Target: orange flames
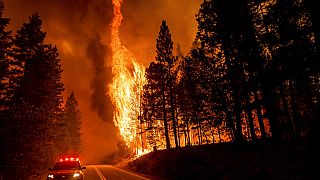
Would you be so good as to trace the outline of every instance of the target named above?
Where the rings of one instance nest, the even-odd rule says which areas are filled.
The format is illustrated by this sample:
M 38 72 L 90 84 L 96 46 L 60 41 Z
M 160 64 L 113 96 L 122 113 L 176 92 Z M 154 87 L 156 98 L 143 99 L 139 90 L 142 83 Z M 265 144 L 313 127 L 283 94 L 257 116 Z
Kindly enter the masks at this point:
M 114 12 L 114 17 L 111 26 L 111 38 L 112 60 L 112 65 L 113 81 L 109 89 L 111 98 L 115 108 L 115 111 L 113 119 L 115 125 L 119 130 L 121 135 L 126 142 L 127 146 L 132 148 L 136 150 L 138 156 L 140 151 L 143 150 L 141 143 L 142 139 L 138 134 L 141 133 L 137 131 L 139 131 L 140 123 L 139 119 L 140 115 L 140 109 L 142 88 L 145 83 L 145 69 L 143 65 L 139 65 L 136 61 L 134 56 L 126 47 L 122 45 L 119 34 L 119 31 L 123 17 L 122 18 L 121 8 L 122 0 L 113 0 Z

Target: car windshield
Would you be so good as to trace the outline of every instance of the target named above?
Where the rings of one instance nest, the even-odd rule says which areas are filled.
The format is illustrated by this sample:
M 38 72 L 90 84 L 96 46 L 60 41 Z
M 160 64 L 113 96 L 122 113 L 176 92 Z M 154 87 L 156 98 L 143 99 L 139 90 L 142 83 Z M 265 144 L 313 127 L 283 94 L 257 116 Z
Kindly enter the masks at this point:
M 53 170 L 80 170 L 81 168 L 81 166 L 79 162 L 77 161 L 64 161 L 62 162 L 57 162 L 53 168 Z

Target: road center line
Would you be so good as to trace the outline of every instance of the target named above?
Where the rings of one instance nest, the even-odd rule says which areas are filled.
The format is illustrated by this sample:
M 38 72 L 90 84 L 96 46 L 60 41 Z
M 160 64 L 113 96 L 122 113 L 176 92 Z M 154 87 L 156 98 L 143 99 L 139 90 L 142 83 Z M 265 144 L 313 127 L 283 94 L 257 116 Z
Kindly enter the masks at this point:
M 110 167 L 118 170 L 132 175 L 140 178 L 146 180 L 151 180 L 146 178 L 133 173 L 120 169 L 113 166 L 108 166 Z
M 96 166 L 93 166 L 95 170 L 99 176 L 101 180 L 106 180 L 106 179 L 101 172 Z

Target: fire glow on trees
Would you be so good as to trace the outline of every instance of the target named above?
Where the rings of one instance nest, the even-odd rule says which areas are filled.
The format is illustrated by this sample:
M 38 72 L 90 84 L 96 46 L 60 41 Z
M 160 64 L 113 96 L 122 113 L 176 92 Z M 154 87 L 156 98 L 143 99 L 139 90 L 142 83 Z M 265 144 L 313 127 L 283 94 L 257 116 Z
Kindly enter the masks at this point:
M 123 17 L 122 18 L 121 8 L 122 0 L 113 0 L 114 14 L 113 20 L 111 26 L 111 38 L 112 60 L 112 65 L 113 81 L 109 89 L 111 98 L 115 109 L 113 120 L 115 125 L 119 130 L 121 135 L 125 141 L 128 147 L 136 150 L 136 155 L 140 156 L 142 152 L 148 152 L 148 149 L 143 149 L 142 144 L 143 139 L 138 135 L 141 124 L 139 119 L 140 115 L 140 109 L 142 88 L 146 81 L 145 76 L 145 69 L 143 65 L 139 65 L 136 61 L 134 56 L 126 47 L 122 45 L 119 34 L 119 31 Z

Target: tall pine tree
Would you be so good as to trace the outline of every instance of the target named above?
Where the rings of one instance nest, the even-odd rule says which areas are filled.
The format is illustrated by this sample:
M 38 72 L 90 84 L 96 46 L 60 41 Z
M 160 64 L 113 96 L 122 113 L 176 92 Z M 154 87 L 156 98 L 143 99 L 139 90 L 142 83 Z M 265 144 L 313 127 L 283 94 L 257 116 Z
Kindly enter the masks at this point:
M 64 143 L 63 145 L 65 149 L 65 153 L 75 154 L 79 154 L 80 153 L 81 139 L 81 135 L 80 131 L 81 125 L 81 113 L 78 106 L 78 103 L 73 92 L 72 92 L 68 98 L 66 102 L 64 113 L 64 117 L 63 119 L 65 126 L 65 134 Z
M 62 68 L 61 67 L 58 51 L 56 47 L 44 43 L 46 33 L 41 30 L 42 22 L 39 14 L 35 13 L 29 17 L 29 22 L 23 24 L 15 36 L 13 41 L 15 46 L 15 59 L 22 63 L 23 73 L 19 87 L 16 89 L 13 103 L 12 114 L 12 122 L 13 126 L 12 133 L 15 138 L 14 142 L 16 146 L 14 166 L 19 170 L 17 174 L 23 177 L 33 174 L 39 174 L 43 173 L 54 159 L 54 155 L 58 152 L 58 143 L 59 139 L 57 133 L 61 131 L 60 126 L 62 119 L 62 93 L 64 89 L 61 79 Z M 24 165 L 29 163 L 29 167 Z
M 174 97 L 174 91 L 173 93 L 174 88 L 175 74 L 173 69 L 177 58 L 173 54 L 173 42 L 171 38 L 171 34 L 165 20 L 163 20 L 161 25 L 159 34 L 157 39 L 156 50 L 157 53 L 156 58 L 156 62 L 161 64 L 164 68 L 163 77 L 161 80 L 163 104 L 163 114 L 165 130 L 165 134 L 166 138 L 167 148 L 170 148 L 169 132 L 168 127 L 167 108 L 166 110 L 167 104 L 167 100 L 169 103 L 170 109 L 173 129 L 175 145 L 177 148 L 178 144 L 178 140 L 176 122 L 175 116 Z

